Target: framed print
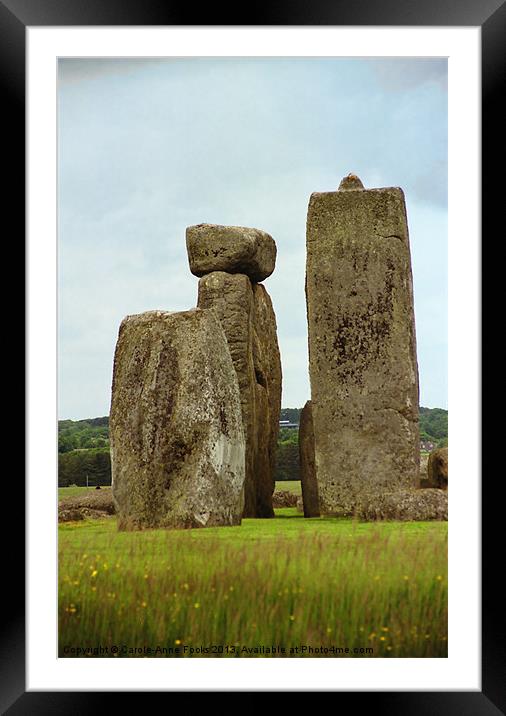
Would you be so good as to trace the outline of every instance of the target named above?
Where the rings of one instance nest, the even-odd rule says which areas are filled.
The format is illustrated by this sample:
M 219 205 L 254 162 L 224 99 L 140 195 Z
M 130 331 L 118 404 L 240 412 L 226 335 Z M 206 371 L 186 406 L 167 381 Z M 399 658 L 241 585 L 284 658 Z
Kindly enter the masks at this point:
M 10 144 L 16 147 L 7 205 L 26 202 L 27 330 L 27 434 L 26 503 L 26 615 L 21 569 L 14 581 L 2 664 L 2 710 L 16 713 L 94 708 L 103 691 L 330 691 L 398 713 L 496 713 L 505 708 L 497 589 L 491 588 L 498 505 L 482 487 L 481 406 L 481 243 L 500 206 L 492 173 L 500 116 L 495 107 L 503 73 L 504 4 L 466 8 L 420 5 L 408 16 L 401 2 L 354 8 L 339 5 L 258 13 L 253 20 L 221 23 L 220 10 L 189 25 L 185 16 L 156 5 L 18 3 L 12 0 L 0 6 L 2 73 Z M 448 493 L 448 448 L 456 481 Z

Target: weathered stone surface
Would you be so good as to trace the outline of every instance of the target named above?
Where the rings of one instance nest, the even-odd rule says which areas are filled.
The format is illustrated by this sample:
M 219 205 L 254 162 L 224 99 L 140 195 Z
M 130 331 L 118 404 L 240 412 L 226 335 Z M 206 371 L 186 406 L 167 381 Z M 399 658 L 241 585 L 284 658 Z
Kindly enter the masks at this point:
M 263 385 L 255 383 L 255 401 L 254 410 L 255 414 L 253 447 L 254 455 L 254 468 L 252 479 L 255 485 L 255 517 L 274 517 L 272 498 L 275 486 L 274 472 L 271 468 L 271 462 L 269 449 L 270 437 L 270 415 L 268 394 L 266 389 Z
M 429 456 L 427 467 L 427 481 L 429 487 L 443 489 L 448 489 L 448 448 L 440 448 L 432 451 Z
M 246 274 L 253 282 L 259 282 L 271 275 L 274 270 L 276 257 L 276 244 L 270 235 L 263 231 L 253 228 L 207 224 L 200 224 L 186 228 L 186 239 L 190 268 L 193 274 L 200 277 L 215 271 L 225 271 L 229 273 Z
M 238 380 L 246 444 L 245 464 L 246 468 L 244 517 L 273 517 L 272 496 L 275 487 L 274 474 L 281 397 L 281 366 L 277 341 L 275 317 L 270 299 L 264 287 L 252 283 L 246 275 L 221 272 L 213 272 L 201 278 L 199 282 L 198 307 L 215 310 L 226 336 Z
M 110 420 L 110 433 L 112 464 L 112 489 L 121 529 L 139 529 L 153 527 L 183 528 L 240 524 L 243 507 L 244 471 L 244 436 L 237 379 L 225 335 L 213 311 L 195 310 L 178 313 L 155 311 L 127 317 L 121 324 L 115 355 Z
M 301 482 L 304 512 L 304 517 L 319 517 L 320 513 L 317 478 L 316 477 L 315 458 L 314 429 L 313 425 L 312 406 L 311 401 L 307 401 L 300 414 L 299 433 L 299 445 L 300 467 Z
M 364 190 L 347 186 L 347 190 L 312 194 L 308 208 L 306 288 L 308 320 L 311 392 L 315 438 L 315 458 L 321 511 L 325 514 L 351 514 L 360 495 L 413 487 L 417 484 L 419 469 L 418 388 L 411 266 L 407 222 L 403 191 L 398 188 Z
M 245 454 L 244 517 L 256 517 L 256 490 L 256 413 L 255 409 L 256 397 L 256 385 L 253 354 L 253 324 L 254 308 L 253 289 L 247 276 L 240 274 L 230 274 L 223 272 L 213 272 L 200 279 L 198 290 L 198 307 L 204 309 L 212 309 L 218 318 L 227 339 L 233 364 L 237 375 L 245 437 Z
M 115 514 L 115 506 L 111 489 L 102 489 L 98 494 L 95 490 L 80 494 L 66 497 L 59 501 L 59 510 L 80 510 L 84 509 L 102 512 L 111 515 Z
M 270 297 L 263 285 L 253 283 L 253 306 L 254 310 L 253 323 L 253 358 L 256 386 L 256 420 L 258 428 L 257 439 L 257 466 L 256 470 L 257 488 L 257 516 L 262 517 L 274 516 L 272 505 L 272 497 L 275 487 L 276 458 L 281 406 L 282 373 L 275 315 Z
M 419 479 L 418 488 L 424 488 L 433 487 L 429 483 L 427 476 L 428 463 L 429 455 L 427 454 L 421 454 L 420 458 Z
M 411 489 L 409 490 L 400 490 L 379 495 L 376 493 L 370 496 L 362 496 L 356 508 L 356 516 L 363 521 L 387 520 L 408 521 L 420 521 L 439 520 L 446 521 L 448 517 L 448 496 L 446 491 L 435 489 L 425 489 L 421 490 Z
M 78 509 L 58 509 L 58 522 L 80 521 L 84 519 L 82 512 Z
M 424 480 L 426 483 L 427 477 L 427 464 L 429 460 L 429 455 L 420 455 L 420 460 L 419 483 L 419 487 L 429 487 L 429 485 L 424 485 Z
M 359 189 L 364 189 L 363 184 L 359 177 L 353 174 L 349 174 L 341 180 L 338 190 L 343 191 Z
M 273 507 L 277 508 L 290 507 L 295 507 L 297 503 L 298 496 L 295 494 L 287 490 L 276 490 L 272 496 L 272 501 Z

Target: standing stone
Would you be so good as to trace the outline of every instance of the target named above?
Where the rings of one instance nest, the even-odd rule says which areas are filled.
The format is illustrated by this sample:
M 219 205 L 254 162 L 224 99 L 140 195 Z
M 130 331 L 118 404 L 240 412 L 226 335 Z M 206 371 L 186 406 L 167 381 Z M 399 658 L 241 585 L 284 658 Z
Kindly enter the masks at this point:
M 421 454 L 420 457 L 419 480 L 418 488 L 421 489 L 432 487 L 429 483 L 428 476 L 428 466 L 429 454 Z
M 281 366 L 277 341 L 275 316 L 270 299 L 264 287 L 251 282 L 245 274 L 216 271 L 203 276 L 199 281 L 198 304 L 200 308 L 213 309 L 217 315 L 229 344 L 232 360 L 237 374 L 246 444 L 245 465 L 245 517 L 273 517 L 272 496 L 275 484 L 274 477 L 281 397 Z
M 178 313 L 155 311 L 126 317 L 121 324 L 115 353 L 110 422 L 112 469 L 112 488 L 121 530 L 161 527 L 197 527 L 240 524 L 244 501 L 244 436 L 237 379 L 225 335 L 213 311 L 195 310 Z
M 312 405 L 311 401 L 307 401 L 300 414 L 299 433 L 299 445 L 300 467 L 301 483 L 304 513 L 304 517 L 320 517 L 320 512 L 317 479 L 315 465 L 315 453 L 314 434 L 312 410 Z
M 232 360 L 237 376 L 245 437 L 245 456 L 244 517 L 256 517 L 256 436 L 258 431 L 256 423 L 256 384 L 253 354 L 253 334 L 254 299 L 251 283 L 247 276 L 240 274 L 231 274 L 224 272 L 214 272 L 200 278 L 198 290 L 198 307 L 204 309 L 212 309 L 219 320 L 228 343 Z
M 315 459 L 321 512 L 328 514 L 351 514 L 361 495 L 414 487 L 417 483 L 419 468 L 418 386 L 411 265 L 404 195 L 400 188 L 363 189 L 359 178 L 352 175 L 344 179 L 338 191 L 312 194 L 308 207 L 306 287 L 308 318 L 310 374 L 315 440 Z
M 437 488 L 445 490 L 448 489 L 448 448 L 440 448 L 432 451 L 429 456 L 427 467 L 427 480 L 429 488 Z
M 259 282 L 271 275 L 274 270 L 276 257 L 276 244 L 268 233 L 254 228 L 208 224 L 201 224 L 187 227 L 186 234 L 187 251 L 189 259 L 190 269 L 193 274 L 200 277 L 215 271 L 225 271 L 229 273 L 246 274 L 253 282 Z
M 256 419 L 259 426 L 257 437 L 257 465 L 256 470 L 257 492 L 257 517 L 274 517 L 272 498 L 275 486 L 277 447 L 281 406 L 282 374 L 280 354 L 278 345 L 276 320 L 270 297 L 263 285 L 253 283 L 254 317 L 253 356 L 256 386 Z

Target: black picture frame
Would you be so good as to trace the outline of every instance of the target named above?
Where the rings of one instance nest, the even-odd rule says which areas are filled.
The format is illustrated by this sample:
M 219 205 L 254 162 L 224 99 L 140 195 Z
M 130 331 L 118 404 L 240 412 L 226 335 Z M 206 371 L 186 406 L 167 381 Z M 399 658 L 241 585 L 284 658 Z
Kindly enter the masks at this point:
M 498 152 L 504 144 L 504 115 L 499 109 L 505 86 L 506 5 L 503 0 L 349 0 L 321 0 L 266 3 L 255 8 L 254 19 L 236 14 L 231 9 L 210 4 L 202 8 L 152 0 L 0 0 L 0 80 L 3 102 L 4 139 L 12 155 L 4 191 L 4 205 L 15 220 L 12 224 L 10 242 L 21 251 L 20 262 L 24 264 L 25 194 L 25 51 L 27 27 L 123 25 L 137 26 L 230 25 L 461 26 L 481 27 L 482 51 L 482 237 L 492 241 L 501 224 L 504 180 L 495 180 L 494 170 L 499 163 Z M 506 642 L 504 626 L 504 599 L 500 577 L 502 572 L 498 548 L 502 543 L 503 503 L 496 496 L 489 482 L 482 496 L 482 690 L 455 692 L 339 692 L 332 694 L 338 708 L 351 698 L 350 706 L 360 712 L 368 708 L 393 715 L 419 715 L 456 714 L 460 716 L 493 715 L 506 712 Z M 0 710 L 10 714 L 80 714 L 117 704 L 119 694 L 106 692 L 25 692 L 25 602 L 24 539 L 18 516 L 17 537 L 8 542 L 8 577 L 2 590 L 5 601 L 0 663 Z M 483 338 L 482 356 L 490 361 L 481 382 L 483 396 L 497 373 L 493 368 L 494 357 L 498 361 L 495 333 L 486 331 L 486 318 L 494 315 L 499 300 L 498 289 L 501 284 L 497 259 L 486 264 L 486 253 L 483 257 L 483 270 L 487 271 L 487 293 L 482 296 Z M 501 475 L 491 465 L 494 444 L 501 444 L 496 427 L 489 425 L 483 433 L 482 452 L 482 474 L 492 479 Z M 16 506 L 19 514 L 25 497 L 23 481 L 17 473 L 17 480 L 9 480 L 7 503 Z M 128 693 L 130 708 L 145 707 L 146 692 Z

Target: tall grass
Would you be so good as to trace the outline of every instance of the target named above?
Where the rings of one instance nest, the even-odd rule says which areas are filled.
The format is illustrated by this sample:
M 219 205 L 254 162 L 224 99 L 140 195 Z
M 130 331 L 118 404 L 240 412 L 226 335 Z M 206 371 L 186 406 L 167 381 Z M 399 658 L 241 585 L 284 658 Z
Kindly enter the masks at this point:
M 447 523 L 363 524 L 341 519 L 304 520 L 293 509 L 279 510 L 277 520 L 244 520 L 241 527 L 180 531 L 117 532 L 114 518 L 60 526 L 59 656 L 266 656 L 270 654 L 243 651 L 243 647 L 285 647 L 285 653 L 274 656 L 443 657 L 447 656 Z M 290 649 L 303 646 L 362 650 L 355 652 L 290 653 Z M 196 651 L 213 645 L 224 648 L 222 653 Z M 94 649 L 103 646 L 104 653 L 77 653 L 75 649 Z

